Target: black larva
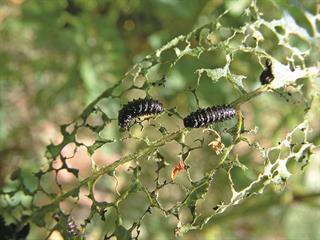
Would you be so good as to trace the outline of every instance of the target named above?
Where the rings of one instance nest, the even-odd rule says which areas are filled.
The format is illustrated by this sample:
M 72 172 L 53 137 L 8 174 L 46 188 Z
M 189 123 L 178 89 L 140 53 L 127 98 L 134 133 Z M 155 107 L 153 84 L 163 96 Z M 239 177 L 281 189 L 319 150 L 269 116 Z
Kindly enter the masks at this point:
M 82 231 L 77 225 L 74 220 L 70 215 L 66 215 L 62 214 L 60 215 L 57 213 L 56 212 L 53 216 L 53 218 L 57 221 L 60 226 L 60 228 L 64 230 L 63 233 L 69 237 L 68 239 L 71 237 L 78 237 L 82 235 Z M 66 229 L 66 233 L 65 231 Z
M 130 102 L 123 106 L 123 108 L 119 111 L 118 116 L 118 122 L 120 127 L 123 128 L 128 128 L 130 125 L 130 123 L 134 118 L 147 115 L 158 114 L 162 113 L 164 110 L 162 103 L 161 103 L 156 100 L 150 99 L 151 98 L 141 99 L 140 98 Z
M 67 222 L 67 230 L 70 235 L 74 237 L 76 236 L 80 236 L 80 232 L 81 233 L 78 227 L 74 221 L 72 217 L 68 217 Z
M 260 75 L 260 81 L 262 85 L 268 84 L 273 81 L 274 77 L 273 73 L 272 72 L 272 63 L 268 58 L 266 61 L 266 67 Z
M 221 105 L 223 106 L 215 106 L 202 109 L 201 108 L 194 112 L 193 112 L 183 119 L 184 125 L 185 127 L 194 128 L 200 128 L 216 122 L 221 122 L 234 117 L 236 114 L 236 110 L 231 106 L 225 105 Z
M 3 217 L 1 215 L 0 218 L 0 225 L 1 239 L 17 239 L 22 240 L 27 239 L 30 229 L 30 225 L 29 223 L 23 224 L 25 225 L 20 226 L 21 223 L 13 223 L 6 225 Z M 26 217 L 24 216 L 22 216 L 22 219 Z

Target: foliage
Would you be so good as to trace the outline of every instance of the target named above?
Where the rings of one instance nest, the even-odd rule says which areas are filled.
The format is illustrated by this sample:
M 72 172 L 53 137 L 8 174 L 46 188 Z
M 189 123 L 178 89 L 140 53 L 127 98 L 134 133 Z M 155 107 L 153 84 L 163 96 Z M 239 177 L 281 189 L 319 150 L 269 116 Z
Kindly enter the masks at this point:
M 98 41 L 118 35 L 107 31 L 95 37 L 94 24 L 103 24 L 98 17 L 93 24 L 89 17 L 90 9 L 99 9 L 100 0 L 95 2 L 83 9 L 84 3 L 80 1 L 82 8 L 74 8 L 68 16 L 62 15 L 57 24 L 52 18 L 51 29 L 61 28 L 61 22 L 72 28 L 71 33 L 80 34 L 73 38 L 64 33 L 53 40 L 46 27 L 36 29 L 40 35 L 48 37 L 43 42 L 76 40 L 68 43 L 78 50 L 78 57 L 60 64 L 52 52 L 40 68 L 45 69 L 55 63 L 58 69 L 70 71 L 70 75 L 63 80 L 77 81 L 80 76 L 86 89 L 90 92 L 86 100 L 89 104 L 76 119 L 60 127 L 61 141 L 49 144 L 46 153 L 47 162 L 33 175 L 21 169 L 15 171 L 1 193 L 2 215 L 23 225 L 28 221 L 46 231 L 47 237 L 57 230 L 66 238 L 85 238 L 99 229 L 97 239 L 133 239 L 153 239 L 160 236 L 154 223 L 162 221 L 160 231 L 168 238 L 184 236 L 188 238 L 229 218 L 242 218 L 242 214 L 260 211 L 265 208 L 280 204 L 286 200 L 288 204 L 318 197 L 318 193 L 297 193 L 297 189 L 290 185 L 291 176 L 299 177 L 319 152 L 319 127 L 316 123 L 319 113 L 319 33 L 318 29 L 319 13 L 298 9 L 281 2 L 267 4 L 263 1 L 242 2 L 242 12 L 238 13 L 231 0 L 228 9 L 187 34 L 178 35 L 136 63 L 121 80 L 107 80 L 102 85 L 113 85 L 97 96 L 101 86 L 98 80 L 102 76 L 130 64 L 111 54 L 105 56 L 99 53 L 114 47 L 121 51 L 123 43 L 119 41 L 116 46 L 100 45 L 88 49 L 88 40 Z M 142 119 L 128 131 L 120 131 L 117 121 L 117 114 L 123 104 L 139 97 L 151 97 L 164 103 L 166 111 L 156 118 Z M 214 125 L 206 129 L 187 129 L 182 126 L 182 117 L 200 107 L 227 103 L 236 106 L 238 113 L 237 120 Z M 258 80 L 267 59 L 271 61 L 274 80 L 269 84 L 261 86 Z M 42 8 L 48 7 L 53 14 L 58 11 L 62 0 L 55 4 L 26 5 L 27 11 L 40 18 Z M 103 151 L 119 158 L 115 161 L 107 160 L 104 165 L 98 163 L 98 154 Z M 78 215 L 82 226 L 71 223 L 69 215 Z M 91 170 L 78 168 L 80 161 L 86 161 Z M 100 64 L 105 61 L 115 65 L 95 65 L 97 57 Z M 63 183 L 63 173 L 73 180 Z M 88 214 L 78 213 L 85 208 L 90 209 Z M 80 228 L 71 232 L 69 225 Z M 127 3 L 119 0 L 115 6 Z M 66 51 L 55 48 L 47 51 Z M 81 21 L 76 20 L 82 10 Z M 71 66 L 78 70 L 70 70 Z

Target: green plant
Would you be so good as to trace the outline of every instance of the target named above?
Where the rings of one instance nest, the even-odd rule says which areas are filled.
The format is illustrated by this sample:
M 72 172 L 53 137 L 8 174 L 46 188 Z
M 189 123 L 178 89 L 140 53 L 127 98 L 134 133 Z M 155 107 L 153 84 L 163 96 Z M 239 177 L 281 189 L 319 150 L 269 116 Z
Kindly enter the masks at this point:
M 163 216 L 170 222 L 168 229 L 174 225 L 175 236 L 182 236 L 194 230 L 200 230 L 231 216 L 241 216 L 244 210 L 253 211 L 282 201 L 281 191 L 285 189 L 287 181 L 292 174 L 298 175 L 319 150 L 319 130 L 315 124 L 319 109 L 319 48 L 319 33 L 317 27 L 319 15 L 301 11 L 297 19 L 303 19 L 304 27 L 300 26 L 290 14 L 276 5 L 265 5 L 253 0 L 236 19 L 228 18 L 228 10 L 210 23 L 197 28 L 188 34 L 178 36 L 133 66 L 122 80 L 106 90 L 86 107 L 79 117 L 69 124 L 61 126 L 62 142 L 48 145 L 46 155 L 48 163 L 32 177 L 25 178 L 19 169 L 13 173 L 10 182 L 2 191 L 3 214 L 19 219 L 22 212 L 30 217 L 22 219 L 21 224 L 29 221 L 42 228 L 48 229 L 48 236 L 54 230 L 58 230 L 67 238 L 82 238 L 95 227 L 95 223 L 102 229 L 101 234 L 106 239 L 113 237 L 124 239 L 139 238 L 140 230 L 148 226 L 147 218 Z M 167 107 L 165 112 L 156 118 L 142 121 L 125 132 L 120 132 L 116 119 L 121 105 L 131 99 L 150 96 L 156 99 L 163 99 Z M 182 127 L 182 115 L 216 101 L 233 104 L 238 110 L 238 120 L 213 126 L 207 129 L 187 129 Z M 82 229 L 77 236 L 70 236 L 67 226 L 69 213 L 62 211 L 61 203 L 71 206 L 74 213 L 82 205 L 78 202 L 85 197 L 90 200 L 90 213 L 83 219 Z M 84 178 L 79 176 L 79 170 L 71 166 L 69 162 L 80 150 L 91 163 L 91 174 Z M 95 153 L 102 148 L 109 148 L 120 155 L 118 160 L 102 166 L 95 164 Z M 267 58 L 271 61 L 274 80 L 269 84 L 261 86 L 258 79 Z M 109 200 L 97 201 L 95 189 L 102 185 L 101 181 L 108 181 L 112 186 L 106 196 Z M 240 145 L 249 149 L 244 159 L 254 159 L 252 153 L 259 153 L 261 161 L 244 163 L 238 151 Z M 64 171 L 74 175 L 75 179 L 69 187 L 59 183 L 59 174 Z M 182 69 L 190 77 L 181 83 L 173 70 L 190 65 L 190 69 Z M 276 137 L 269 142 L 269 148 L 258 143 L 273 135 L 263 131 L 273 131 Z M 83 130 L 91 136 L 92 141 L 88 144 L 80 137 Z M 220 174 L 222 189 L 216 191 L 212 186 Z M 295 193 L 293 199 L 305 199 L 319 194 L 300 195 Z M 261 117 L 243 115 L 243 107 Z M 275 97 L 265 102 L 260 100 L 260 96 L 271 95 Z M 49 202 L 40 206 L 36 203 L 38 198 Z M 213 94 L 219 90 L 223 93 L 217 99 Z M 66 148 L 71 148 L 72 155 L 65 155 Z M 255 205 L 251 201 L 267 196 Z M 272 116 L 274 110 L 279 110 L 279 117 Z M 59 215 L 57 221 L 52 217 L 54 213 Z M 255 123 L 255 119 L 263 119 L 261 123 Z M 275 11 L 267 14 L 263 9 Z M 14 201 L 19 194 L 21 201 Z M 24 179 L 33 179 L 30 184 Z M 51 184 L 46 186 L 48 179 Z

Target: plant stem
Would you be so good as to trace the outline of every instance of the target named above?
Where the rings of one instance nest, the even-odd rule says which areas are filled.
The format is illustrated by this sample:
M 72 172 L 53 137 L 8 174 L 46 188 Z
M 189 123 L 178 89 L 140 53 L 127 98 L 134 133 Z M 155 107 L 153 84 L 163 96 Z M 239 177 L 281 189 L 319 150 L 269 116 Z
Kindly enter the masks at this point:
M 264 85 L 251 92 L 246 93 L 248 94 L 243 95 L 234 101 L 229 105 L 231 105 L 235 107 L 237 107 L 253 98 L 261 94 L 270 90 L 270 87 L 268 85 Z

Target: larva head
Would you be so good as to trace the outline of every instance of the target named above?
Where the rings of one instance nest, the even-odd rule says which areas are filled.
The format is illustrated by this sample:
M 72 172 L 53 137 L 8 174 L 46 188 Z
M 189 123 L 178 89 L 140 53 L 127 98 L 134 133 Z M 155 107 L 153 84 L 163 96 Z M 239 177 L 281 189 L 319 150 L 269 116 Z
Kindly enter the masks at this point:
M 183 119 L 184 125 L 185 127 L 194 128 L 196 124 L 195 119 L 191 116 L 189 114 L 189 116 Z
M 131 123 L 132 119 L 131 115 L 127 115 L 119 113 L 118 120 L 119 126 L 124 129 L 127 129 L 130 125 L 130 121 Z

